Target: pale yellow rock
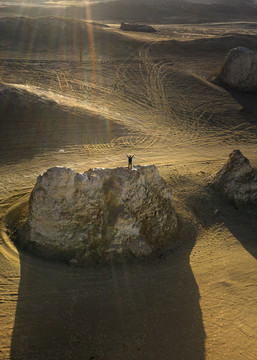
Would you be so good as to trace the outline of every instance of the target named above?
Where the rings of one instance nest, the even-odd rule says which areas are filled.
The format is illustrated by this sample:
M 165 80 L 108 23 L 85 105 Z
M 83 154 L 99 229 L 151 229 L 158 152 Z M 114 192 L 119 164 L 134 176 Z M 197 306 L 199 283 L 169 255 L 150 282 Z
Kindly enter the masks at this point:
M 255 171 L 252 167 L 248 159 L 238 150 L 234 150 L 229 156 L 227 163 L 214 175 L 211 182 L 214 187 L 218 189 L 225 194 L 228 199 L 237 207 L 248 207 L 257 208 L 257 175 Z
M 149 255 L 157 249 L 165 245 L 172 243 L 177 225 L 177 221 L 172 202 L 172 193 L 154 165 L 148 166 L 135 166 L 132 171 L 124 168 L 105 169 L 101 168 L 91 169 L 84 173 L 80 174 L 71 169 L 60 167 L 55 167 L 48 170 L 42 175 L 38 177 L 35 187 L 31 195 L 29 215 L 27 222 L 24 228 L 26 242 L 34 245 L 35 249 L 46 255 L 56 254 L 83 262 L 88 256 L 93 255 L 108 258 L 115 254 L 132 254 L 136 256 Z

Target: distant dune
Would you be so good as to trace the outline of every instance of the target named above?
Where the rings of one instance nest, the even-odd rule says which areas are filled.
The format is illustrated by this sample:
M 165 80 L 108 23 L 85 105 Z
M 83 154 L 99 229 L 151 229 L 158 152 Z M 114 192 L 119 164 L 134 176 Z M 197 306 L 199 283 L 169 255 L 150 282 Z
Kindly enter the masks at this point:
M 144 39 L 128 37 L 104 24 L 95 22 L 88 22 L 78 19 L 65 18 L 61 17 L 46 16 L 37 18 L 23 17 L 19 17 L 19 21 L 14 17 L 10 17 L 0 18 L 0 44 L 2 51 L 0 57 L 4 58 L 4 50 L 13 51 L 19 50 L 15 56 L 18 57 L 25 53 L 27 59 L 35 53 L 32 51 L 44 51 L 44 56 L 48 55 L 57 56 L 57 51 L 68 52 L 70 56 L 76 56 L 77 61 L 79 54 L 79 48 L 83 46 L 83 59 L 89 59 L 90 55 L 90 46 L 94 47 L 94 52 L 95 60 L 98 61 L 100 56 L 107 55 L 107 50 L 106 45 L 108 42 L 108 53 L 113 62 L 117 58 L 130 56 L 132 52 L 142 46 Z M 155 46 L 158 50 L 158 56 L 164 52 L 168 57 L 171 48 L 179 53 L 185 52 L 185 56 L 188 52 L 194 53 L 209 52 L 215 53 L 218 52 L 227 52 L 232 48 L 238 46 L 243 46 L 248 47 L 256 51 L 257 47 L 256 35 L 248 34 L 244 34 L 226 33 L 225 35 L 219 34 L 218 36 L 204 37 L 198 39 L 185 41 L 170 40 L 160 41 Z M 255 28 L 255 23 L 242 23 L 235 24 L 238 28 Z M 90 45 L 90 32 L 93 31 L 93 44 Z M 229 24 L 223 23 L 224 30 Z M 122 48 L 122 52 L 117 50 Z
M 108 27 L 95 22 L 91 23 L 80 20 L 48 16 L 39 18 L 19 17 L 18 21 L 13 17 L 0 18 L 0 58 L 5 59 L 5 53 L 13 53 L 12 60 L 23 58 L 36 60 L 38 59 L 47 61 L 50 59 L 56 61 L 68 60 L 69 62 L 78 60 L 92 62 L 109 61 L 109 59 L 125 59 L 134 51 L 142 45 L 141 41 L 123 36 L 120 32 L 109 31 Z M 120 48 L 123 51 L 116 51 Z M 4 62 L 0 66 L 4 66 Z
M 57 150 L 68 145 L 81 144 L 86 144 L 89 140 L 91 142 L 98 137 L 99 129 L 102 141 L 110 140 L 109 134 L 102 134 L 102 129 L 104 126 L 104 119 L 89 111 L 84 110 L 79 112 L 72 107 L 66 106 L 53 100 L 48 94 L 44 94 L 43 91 L 37 93 L 37 89 L 30 86 L 15 85 L 11 85 L 0 83 L 0 149 L 1 157 L 0 161 L 10 162 L 17 161 L 21 158 L 31 157 L 32 154 L 48 150 Z M 121 127 L 112 123 L 112 136 L 114 136 L 117 130 L 121 132 Z M 66 99 L 67 105 L 69 100 Z
M 177 54 L 182 54 L 189 57 L 195 55 L 196 51 L 200 55 L 213 53 L 215 56 L 221 53 L 224 54 L 230 50 L 231 48 L 236 47 L 240 44 L 244 44 L 245 47 L 248 47 L 256 51 L 257 49 L 257 39 L 255 35 L 236 35 L 232 35 L 222 36 L 209 38 L 205 38 L 186 41 L 180 41 L 172 40 L 159 42 L 152 47 L 153 52 L 158 56 L 163 53 L 163 54 L 167 54 L 171 48 Z

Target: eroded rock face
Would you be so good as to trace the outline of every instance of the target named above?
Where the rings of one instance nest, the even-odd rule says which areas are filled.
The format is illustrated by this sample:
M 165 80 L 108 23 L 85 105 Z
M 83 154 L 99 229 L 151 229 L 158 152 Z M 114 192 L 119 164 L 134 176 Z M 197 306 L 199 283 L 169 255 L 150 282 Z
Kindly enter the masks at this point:
M 231 87 L 239 90 L 250 91 L 257 91 L 257 53 L 246 48 L 242 47 L 238 47 L 229 51 L 224 63 L 223 68 L 218 78 L 223 82 Z
M 31 194 L 29 216 L 24 229 L 24 238 L 26 242 L 32 245 L 43 254 L 55 254 L 80 263 L 92 255 L 108 258 L 113 254 L 134 254 L 135 256 L 148 255 L 160 247 L 171 242 L 177 226 L 177 220 L 172 203 L 172 194 L 165 182 L 159 175 L 158 170 L 154 165 L 148 166 L 135 166 L 132 171 L 125 168 L 104 169 L 100 168 L 91 169 L 84 173 L 80 174 L 71 169 L 60 167 L 51 168 L 38 177 L 36 185 Z
M 228 199 L 237 207 L 248 207 L 257 208 L 257 175 L 250 163 L 248 159 L 238 150 L 234 150 L 229 156 L 229 158 L 227 162 L 221 169 L 218 173 L 214 175 L 211 184 L 225 194 Z
M 158 31 L 155 28 L 150 25 L 144 24 L 134 24 L 126 23 L 122 22 L 120 28 L 120 29 L 124 31 L 128 31 L 145 32 L 152 33 Z

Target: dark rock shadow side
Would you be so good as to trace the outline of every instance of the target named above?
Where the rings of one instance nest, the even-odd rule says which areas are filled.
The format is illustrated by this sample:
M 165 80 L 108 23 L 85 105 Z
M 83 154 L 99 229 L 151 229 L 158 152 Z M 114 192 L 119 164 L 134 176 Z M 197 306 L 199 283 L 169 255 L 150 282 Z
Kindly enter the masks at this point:
M 199 301 L 199 290 L 190 266 L 189 257 L 195 242 L 196 232 L 188 221 L 180 219 L 179 239 L 183 240 L 183 244 L 176 250 L 164 253 L 157 258 L 131 263 L 125 261 L 121 264 L 78 268 L 44 261 L 20 252 L 21 274 L 17 307 L 11 347 L 11 360 L 25 359 L 29 360 L 50 359 L 54 360 L 79 359 L 130 360 L 134 359 L 151 360 L 161 359 L 166 360 L 205 360 L 205 335 Z
M 222 81 L 221 80 L 218 75 L 218 77 L 212 80 L 213 83 L 225 89 L 234 99 L 241 107 L 240 114 L 247 123 L 253 124 L 257 124 L 256 120 L 257 110 L 257 92 L 243 91 L 238 90 L 230 87 Z

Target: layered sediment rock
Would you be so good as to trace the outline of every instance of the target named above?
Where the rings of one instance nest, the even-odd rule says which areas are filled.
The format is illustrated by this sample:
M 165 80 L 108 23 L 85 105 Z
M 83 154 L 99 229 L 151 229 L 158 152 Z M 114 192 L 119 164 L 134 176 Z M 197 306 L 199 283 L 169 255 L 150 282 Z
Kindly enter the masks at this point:
M 227 163 L 214 176 L 211 183 L 214 187 L 224 193 L 227 198 L 237 207 L 246 207 L 257 208 L 257 175 L 255 171 L 252 167 L 248 159 L 238 150 L 234 150 L 229 156 Z
M 257 53 L 246 48 L 242 47 L 238 47 L 229 51 L 224 63 L 222 70 L 217 79 L 233 88 L 240 90 L 249 91 L 257 91 Z
M 137 256 L 148 255 L 164 245 L 171 243 L 177 226 L 177 221 L 172 202 L 172 194 L 165 182 L 159 175 L 158 170 L 153 164 L 149 166 L 135 166 L 132 171 L 125 168 L 104 169 L 100 168 L 91 169 L 84 173 L 80 174 L 71 169 L 60 167 L 51 168 L 37 178 L 37 182 L 31 194 L 29 216 L 24 229 L 23 240 L 45 255 L 53 254 L 77 261 L 82 262 L 92 255 L 108 258 L 113 254 L 133 254 Z
M 122 22 L 120 28 L 121 30 L 128 31 L 145 32 L 152 33 L 158 31 L 155 28 L 150 25 L 144 24 L 134 24 L 126 23 Z

